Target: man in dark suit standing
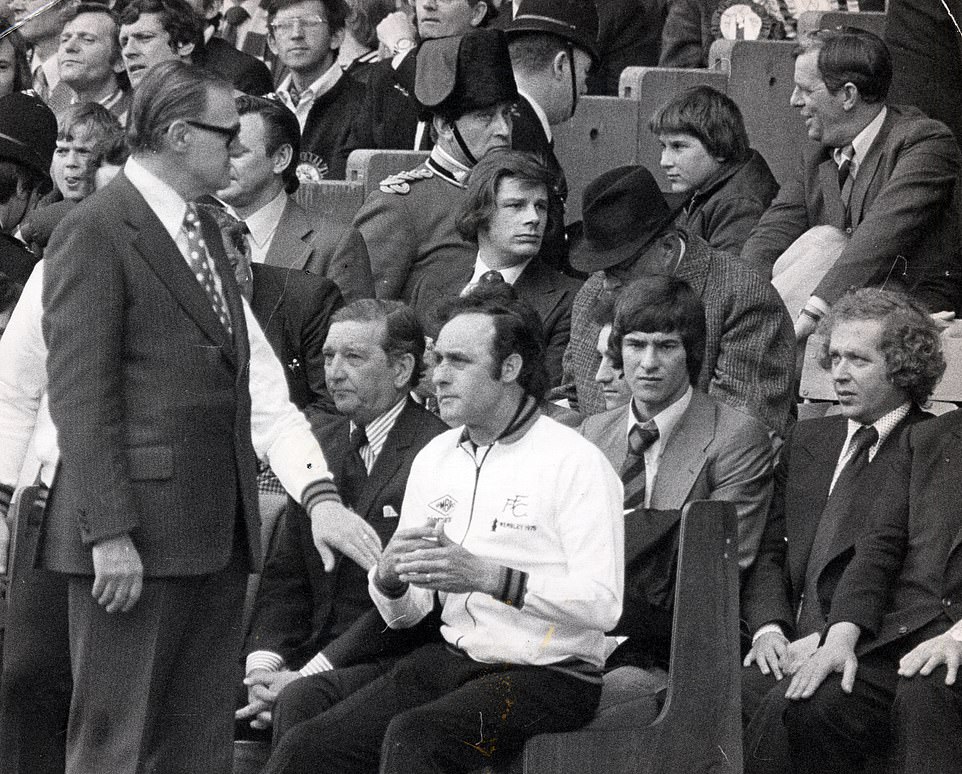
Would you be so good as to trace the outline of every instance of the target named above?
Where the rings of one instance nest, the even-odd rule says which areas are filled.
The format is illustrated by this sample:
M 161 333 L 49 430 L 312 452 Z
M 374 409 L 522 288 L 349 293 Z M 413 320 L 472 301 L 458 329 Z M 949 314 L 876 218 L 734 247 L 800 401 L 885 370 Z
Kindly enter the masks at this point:
M 324 224 L 298 204 L 294 195 L 300 186 L 297 171 L 301 142 L 299 125 L 293 113 L 278 101 L 242 95 L 236 101 L 241 120 L 239 152 L 232 158 L 230 183 L 216 194 L 244 224 L 244 236 L 253 263 L 301 270 L 323 276 L 334 282 L 348 301 L 374 296 L 369 261 L 340 258 L 335 262 L 332 251 L 322 248 Z
M 779 193 L 750 235 L 740 255 L 757 269 L 766 273 L 773 268 L 776 287 L 780 285 L 779 273 L 798 262 L 800 278 L 787 281 L 787 288 L 808 296 L 795 321 L 796 338 L 803 342 L 835 301 L 850 288 L 885 285 L 904 289 L 934 312 L 959 310 L 962 269 L 960 242 L 962 155 L 950 130 L 944 124 L 928 119 L 916 108 L 884 104 L 892 78 L 892 61 L 885 43 L 871 32 L 850 28 L 817 31 L 802 42 L 795 63 L 795 88 L 790 101 L 805 120 L 809 140 L 795 173 L 783 182 Z M 775 265 L 797 238 L 815 226 L 833 226 L 848 236 L 835 262 L 817 272 L 812 267 L 819 257 L 799 248 Z
M 127 134 L 132 153 L 121 176 L 73 210 L 55 232 L 48 247 L 43 299 L 51 416 L 57 428 L 61 455 L 38 552 L 42 567 L 68 575 L 74 686 L 67 740 L 68 774 L 154 770 L 227 773 L 230 769 L 232 728 L 230 676 L 241 645 L 240 625 L 247 572 L 259 566 L 259 530 L 255 485 L 256 457 L 264 459 L 310 514 L 314 539 L 328 567 L 333 565 L 332 546 L 370 567 L 381 552 L 377 532 L 342 506 L 322 453 L 301 413 L 288 401 L 282 370 L 241 296 L 213 224 L 188 203 L 225 185 L 239 127 L 230 84 L 195 66 L 172 61 L 155 66 L 141 81 L 131 108 Z
M 830 368 L 842 413 L 801 422 L 792 429 L 781 452 L 775 475 L 776 487 L 757 560 L 743 590 L 742 613 L 753 639 L 743 675 L 743 715 L 750 723 L 746 737 L 746 771 L 768 771 L 789 765 L 781 716 L 786 705 L 784 675 L 791 676 L 817 646 L 836 585 L 855 552 L 855 544 L 871 514 L 862 507 L 883 484 L 893 461 L 899 459 L 899 443 L 913 425 L 929 416 L 919 408 L 926 403 L 945 367 L 937 328 L 922 307 L 902 294 L 864 289 L 842 296 L 826 321 L 823 363 Z
M 395 530 L 411 462 L 425 444 L 448 427 L 409 398 L 409 392 L 418 384 L 424 350 L 424 333 L 412 310 L 399 302 L 368 299 L 354 302 L 335 314 L 324 347 L 327 382 L 341 417 L 332 418 L 315 429 L 346 504 L 368 522 L 386 544 Z M 342 686 L 363 685 L 385 670 L 390 660 L 379 651 L 380 641 L 389 639 L 368 595 L 366 572 L 358 564 L 339 556 L 332 572 L 326 574 L 312 539 L 309 518 L 301 507 L 290 507 L 262 577 L 248 638 L 245 673 L 250 703 L 238 712 L 238 719 L 253 718 L 256 727 L 267 724 L 275 696 L 290 682 L 325 672 Z M 298 707 L 311 717 L 319 711 L 318 689 L 309 678 L 296 688 Z
M 576 111 L 579 97 L 585 93 L 588 68 L 599 61 L 598 44 L 598 13 L 593 0 L 524 0 L 516 16 L 505 28 L 520 98 L 513 123 L 512 149 L 532 152 L 542 157 L 557 178 L 557 184 L 551 192 L 550 203 L 551 224 L 544 241 L 541 256 L 548 264 L 559 269 L 568 268 L 565 234 L 565 202 L 568 191 L 564 173 L 555 155 L 552 128 L 569 120 Z

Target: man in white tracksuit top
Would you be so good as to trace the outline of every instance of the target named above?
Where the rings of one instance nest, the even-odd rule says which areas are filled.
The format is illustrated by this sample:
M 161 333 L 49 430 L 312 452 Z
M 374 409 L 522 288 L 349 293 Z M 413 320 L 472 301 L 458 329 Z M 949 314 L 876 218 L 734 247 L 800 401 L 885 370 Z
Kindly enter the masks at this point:
M 311 771 L 322 761 L 326 772 L 417 772 L 466 772 L 510 758 L 535 734 L 577 729 L 591 719 L 600 698 L 605 633 L 620 617 L 623 589 L 622 483 L 600 451 L 573 431 L 540 414 L 537 406 L 546 386 L 543 342 L 536 313 L 503 284 L 483 286 L 449 304 L 435 348 L 437 363 L 433 377 L 442 417 L 456 428 L 433 439 L 415 459 L 405 494 L 398 529 L 370 574 L 370 594 L 388 626 L 405 629 L 421 621 L 440 600 L 442 642 L 423 646 L 400 660 L 394 670 L 316 717 L 296 723 L 285 717 L 283 692 L 277 717 L 285 724 L 266 773 Z

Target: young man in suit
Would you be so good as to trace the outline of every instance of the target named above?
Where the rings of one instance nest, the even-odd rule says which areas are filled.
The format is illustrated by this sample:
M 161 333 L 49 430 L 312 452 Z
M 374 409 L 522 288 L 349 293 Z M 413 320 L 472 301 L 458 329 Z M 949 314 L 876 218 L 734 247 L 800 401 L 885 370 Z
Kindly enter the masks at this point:
M 188 202 L 225 186 L 239 125 L 230 84 L 195 66 L 172 61 L 154 67 L 139 84 L 127 126 L 132 153 L 121 175 L 69 213 L 48 244 L 43 294 L 50 414 L 58 430 L 60 460 L 37 553 L 41 567 L 67 575 L 74 685 L 67 739 L 67 772 L 136 772 L 145 768 L 230 772 L 233 694 L 230 677 L 242 643 L 241 616 L 248 571 L 258 568 L 260 556 L 255 474 L 257 457 L 268 462 L 285 487 L 308 510 L 319 551 L 334 546 L 369 567 L 381 552 L 377 532 L 341 505 L 324 457 L 305 419 L 288 400 L 283 371 L 239 291 L 215 227 Z
M 512 21 L 504 29 L 508 37 L 513 69 L 520 97 L 513 123 L 512 148 L 540 155 L 557 177 L 557 183 L 550 193 L 551 228 L 546 235 L 541 254 L 544 261 L 557 269 L 568 268 L 565 232 L 565 201 L 567 197 L 567 183 L 554 151 L 553 127 L 568 121 L 576 111 L 579 97 L 585 93 L 588 68 L 599 62 L 598 37 L 598 14 L 594 0 L 525 0 Z
M 408 397 L 423 369 L 424 333 L 412 310 L 397 301 L 357 300 L 334 315 L 324 347 L 326 378 L 340 417 L 329 419 L 315 429 L 346 505 L 367 521 L 387 544 L 397 524 L 410 466 L 420 449 L 448 427 Z M 275 697 L 289 683 L 323 672 L 336 679 L 346 695 L 350 686 L 360 687 L 387 669 L 393 659 L 384 652 L 383 625 L 368 596 L 366 570 L 344 557 L 338 557 L 333 572 L 325 572 L 311 535 L 310 520 L 301 507 L 290 507 L 262 577 L 248 638 L 245 683 L 248 687 L 248 704 L 237 713 L 238 720 L 251 719 L 257 727 L 268 725 Z M 310 716 L 320 711 L 317 682 L 307 679 L 288 695 L 288 708 L 295 702 L 299 712 Z
M 753 639 L 743 674 L 743 715 L 748 725 L 745 754 L 747 772 L 781 770 L 788 767 L 787 744 L 781 720 L 786 704 L 784 676 L 791 676 L 817 646 L 838 581 L 854 554 L 856 543 L 872 514 L 863 507 L 883 485 L 893 461 L 899 459 L 899 444 L 915 424 L 930 416 L 922 410 L 945 367 L 937 328 L 923 308 L 905 295 L 866 288 L 841 297 L 824 323 L 823 365 L 830 368 L 841 411 L 836 415 L 800 422 L 792 429 L 781 452 L 775 475 L 775 491 L 757 560 L 743 590 L 742 613 Z
M 550 221 L 549 198 L 557 177 L 532 154 L 503 150 L 486 154 L 471 173 L 465 198 L 457 215 L 457 226 L 462 238 L 477 243 L 478 249 L 473 268 L 455 266 L 426 278 L 418 294 L 440 303 L 447 297 L 467 292 L 482 281 L 503 281 L 513 286 L 519 297 L 535 309 L 542 321 L 547 348 L 546 361 L 551 386 L 559 385 L 562 376 L 561 359 L 569 339 L 571 305 L 580 283 L 546 264 L 540 256 L 543 236 Z M 429 333 L 433 336 L 438 332 L 429 325 Z
M 573 304 L 571 340 L 564 356 L 565 384 L 575 386 L 579 410 L 584 414 L 600 413 L 604 405 L 600 389 L 593 379 L 600 359 L 595 350 L 600 325 L 592 320 L 591 309 L 598 298 L 648 274 L 669 273 L 689 283 L 704 303 L 707 328 L 705 354 L 694 386 L 728 404 L 762 420 L 774 434 L 783 435 L 788 428 L 794 407 L 792 393 L 796 355 L 790 322 L 785 307 L 770 283 L 730 254 L 710 248 L 705 241 L 674 225 L 675 213 L 670 210 L 650 171 L 637 165 L 612 169 L 592 181 L 585 191 L 583 207 L 584 234 L 570 246 L 572 266 L 591 275 L 579 291 Z
M 949 128 L 912 107 L 885 105 L 892 76 L 891 56 L 883 41 L 870 32 L 851 28 L 818 31 L 801 42 L 795 62 L 795 86 L 790 103 L 800 111 L 811 143 L 803 149 L 801 160 L 749 237 L 740 255 L 758 270 L 767 273 L 796 240 L 813 227 L 827 225 L 842 230 L 848 237 L 835 262 L 819 273 L 805 269 L 818 257 L 801 250 L 775 267 L 776 276 L 789 261 L 800 263 L 809 296 L 795 322 L 796 339 L 803 342 L 835 301 L 848 289 L 869 286 L 901 287 L 934 312 L 959 310 L 962 275 L 960 232 L 962 155 Z
M 238 152 L 231 158 L 231 181 L 217 195 L 246 226 L 245 238 L 253 263 L 302 270 L 323 276 L 336 283 L 347 301 L 374 296 L 369 261 L 336 259 L 321 244 L 324 237 L 324 226 L 296 202 L 294 195 L 300 185 L 297 168 L 301 145 L 299 126 L 293 113 L 283 105 L 273 100 L 241 95 L 236 102 L 241 124 Z
M 738 516 L 738 554 L 740 570 L 747 571 L 754 561 L 772 493 L 774 449 L 765 427 L 757 420 L 705 394 L 696 387 L 706 347 L 705 309 L 696 292 L 682 279 L 666 275 L 651 275 L 625 287 L 618 299 L 608 350 L 614 367 L 621 369 L 633 396 L 630 404 L 587 418 L 580 429 L 583 436 L 597 445 L 620 474 L 625 488 L 626 596 L 623 617 L 613 633 L 629 637 L 610 658 L 608 664 L 667 668 L 679 522 L 683 505 L 694 500 L 709 499 L 734 502 Z

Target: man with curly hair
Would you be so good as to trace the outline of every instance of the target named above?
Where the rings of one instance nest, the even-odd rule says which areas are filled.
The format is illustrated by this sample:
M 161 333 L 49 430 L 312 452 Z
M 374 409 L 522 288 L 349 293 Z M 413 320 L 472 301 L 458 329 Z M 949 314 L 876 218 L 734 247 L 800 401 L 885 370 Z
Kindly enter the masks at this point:
M 891 473 L 892 461 L 898 459 L 900 442 L 913 425 L 931 416 L 922 410 L 946 367 L 938 332 L 922 305 L 902 294 L 865 288 L 846 295 L 837 302 L 823 326 L 825 338 L 821 365 L 830 370 L 842 413 L 797 423 L 787 438 L 775 473 L 775 494 L 756 563 L 745 587 L 742 613 L 754 638 L 743 673 L 743 708 L 746 721 L 751 720 L 746 737 L 746 772 L 787 770 L 787 741 L 782 723 L 787 680 L 818 646 L 835 590 L 873 511 L 865 506 Z

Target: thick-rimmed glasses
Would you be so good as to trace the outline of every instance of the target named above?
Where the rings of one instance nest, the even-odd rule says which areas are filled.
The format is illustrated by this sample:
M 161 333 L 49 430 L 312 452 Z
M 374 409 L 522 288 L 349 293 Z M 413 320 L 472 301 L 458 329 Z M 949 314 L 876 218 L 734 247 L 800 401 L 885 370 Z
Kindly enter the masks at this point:
M 227 141 L 227 145 L 230 146 L 238 136 L 241 128 L 239 124 L 235 124 L 229 127 L 219 126 L 210 124 L 192 119 L 184 119 L 185 123 L 196 128 L 212 132 L 221 136 Z
M 294 32 L 295 28 L 299 26 L 302 31 L 307 32 L 316 32 L 322 27 L 328 24 L 328 21 L 319 15 L 310 15 L 302 17 L 295 17 L 287 19 L 283 19 L 270 23 L 270 28 L 275 35 L 280 34 L 288 35 Z

